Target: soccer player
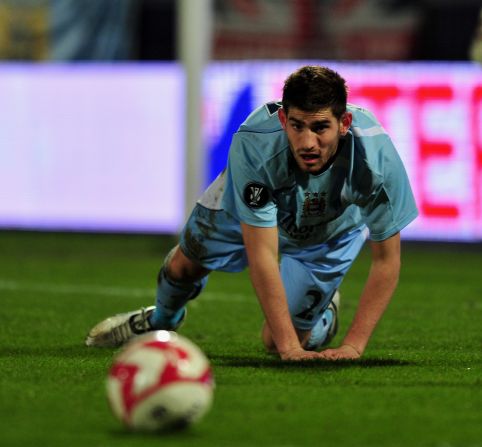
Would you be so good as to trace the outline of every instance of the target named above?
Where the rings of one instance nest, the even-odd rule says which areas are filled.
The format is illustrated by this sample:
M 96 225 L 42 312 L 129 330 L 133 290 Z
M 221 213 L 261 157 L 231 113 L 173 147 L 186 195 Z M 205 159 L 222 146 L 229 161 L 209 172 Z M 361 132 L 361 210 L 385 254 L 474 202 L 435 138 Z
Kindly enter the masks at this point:
M 86 340 L 87 346 L 118 346 L 138 334 L 157 329 L 177 330 L 186 315 L 185 305 L 201 292 L 211 270 L 238 272 L 249 266 L 250 277 L 265 317 L 261 338 L 267 350 L 279 354 L 282 360 L 325 359 L 357 359 L 363 354 L 372 333 L 390 301 L 398 282 L 400 266 L 400 231 L 416 217 L 417 211 L 405 169 L 389 136 L 369 111 L 347 103 L 347 82 L 337 73 L 323 66 L 305 66 L 290 75 L 284 83 L 282 101 L 268 103 L 254 110 L 233 136 L 227 167 L 203 193 L 180 235 L 180 242 L 167 256 L 159 273 L 156 306 L 113 316 L 101 322 L 91 330 Z M 339 298 L 338 288 L 368 236 L 370 241 L 372 259 L 368 276 L 351 326 L 338 347 L 323 350 L 337 332 Z

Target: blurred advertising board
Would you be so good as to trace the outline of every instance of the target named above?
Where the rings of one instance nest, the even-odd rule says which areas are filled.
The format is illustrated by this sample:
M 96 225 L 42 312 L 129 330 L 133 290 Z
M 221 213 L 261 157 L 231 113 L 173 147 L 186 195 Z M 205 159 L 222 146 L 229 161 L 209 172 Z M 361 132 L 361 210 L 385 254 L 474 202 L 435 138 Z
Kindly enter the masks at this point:
M 106 64 L 102 65 L 56 64 L 2 64 L 0 71 L 0 227 L 7 228 L 45 229 L 51 230 L 176 232 L 183 218 L 184 184 L 184 89 L 183 72 L 178 65 L 140 65 Z
M 185 146 L 185 84 L 182 68 L 175 64 L 0 64 L 0 228 L 11 228 L 176 233 L 184 221 Z M 232 134 L 254 108 L 266 101 L 280 98 L 284 79 L 297 68 L 310 62 L 331 66 L 348 80 L 350 102 L 369 108 L 380 120 L 394 141 L 405 164 L 420 211 L 420 217 L 402 232 L 406 239 L 427 240 L 482 241 L 482 67 L 467 63 L 346 63 L 325 61 L 231 62 L 212 62 L 206 69 L 202 116 L 206 157 L 206 184 L 224 168 Z

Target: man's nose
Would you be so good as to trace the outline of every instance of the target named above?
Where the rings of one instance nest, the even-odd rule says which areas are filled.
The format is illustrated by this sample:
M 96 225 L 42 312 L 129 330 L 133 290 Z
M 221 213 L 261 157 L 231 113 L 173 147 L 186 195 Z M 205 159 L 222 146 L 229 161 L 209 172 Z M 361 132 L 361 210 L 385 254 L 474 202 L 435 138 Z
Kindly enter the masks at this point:
M 307 150 L 307 149 L 312 150 L 316 148 L 317 144 L 317 138 L 316 134 L 310 131 L 307 131 L 303 133 L 301 138 L 301 142 L 300 142 L 302 147 Z

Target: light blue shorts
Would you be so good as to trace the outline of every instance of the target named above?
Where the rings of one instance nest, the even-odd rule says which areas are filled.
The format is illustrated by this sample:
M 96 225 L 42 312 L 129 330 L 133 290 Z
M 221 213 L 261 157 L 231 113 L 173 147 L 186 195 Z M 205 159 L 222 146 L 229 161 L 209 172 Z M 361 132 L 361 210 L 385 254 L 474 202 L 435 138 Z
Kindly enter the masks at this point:
M 364 225 L 353 230 L 337 240 L 310 247 L 297 248 L 280 237 L 280 251 L 281 257 L 280 270 L 287 296 L 290 313 L 295 327 L 301 330 L 311 330 L 318 321 L 362 247 L 368 235 L 368 229 Z M 210 270 L 229 272 L 239 272 L 245 269 L 248 264 L 239 223 L 223 211 L 215 211 L 196 205 L 180 236 L 180 248 L 186 256 Z

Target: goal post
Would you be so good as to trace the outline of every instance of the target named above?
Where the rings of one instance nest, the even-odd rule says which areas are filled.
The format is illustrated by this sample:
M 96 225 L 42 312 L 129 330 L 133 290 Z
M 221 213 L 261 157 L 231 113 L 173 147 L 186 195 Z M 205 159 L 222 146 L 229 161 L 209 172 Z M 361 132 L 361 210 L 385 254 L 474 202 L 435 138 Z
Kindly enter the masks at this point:
M 177 43 L 178 59 L 184 67 L 186 88 L 185 97 L 185 212 L 187 217 L 205 185 L 205 177 L 206 151 L 203 144 L 202 119 L 202 93 L 204 68 L 210 59 L 212 46 L 213 0 L 177 0 Z

